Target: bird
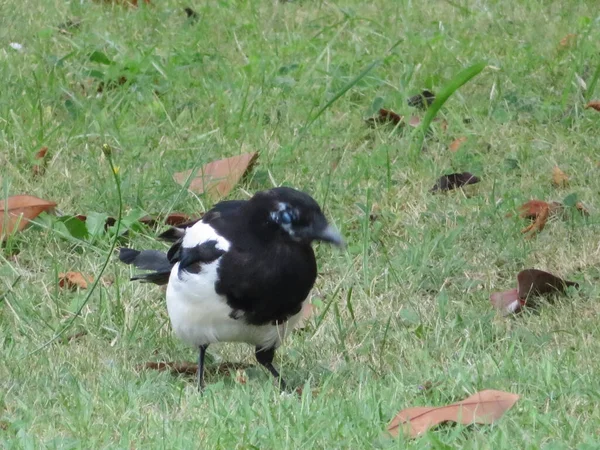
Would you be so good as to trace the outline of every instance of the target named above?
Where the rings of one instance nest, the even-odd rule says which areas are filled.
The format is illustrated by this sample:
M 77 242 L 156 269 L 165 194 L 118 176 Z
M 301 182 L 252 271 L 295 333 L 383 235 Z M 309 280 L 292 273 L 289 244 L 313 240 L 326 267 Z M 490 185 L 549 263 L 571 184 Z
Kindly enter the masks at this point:
M 239 342 L 254 345 L 257 362 L 271 373 L 283 391 L 288 390 L 285 382 L 273 364 L 275 352 L 297 323 L 317 276 L 317 265 L 312 243 L 318 241 L 344 248 L 345 243 L 339 231 L 329 223 L 317 202 L 307 193 L 288 187 L 277 187 L 255 193 L 249 200 L 228 200 L 217 203 L 199 219 L 172 227 L 157 237 L 172 244 L 167 253 L 156 250 L 138 250 L 120 247 L 119 260 L 148 272 L 133 276 L 131 280 L 166 286 L 166 303 L 171 325 L 175 335 L 184 342 L 198 349 L 198 390 L 204 391 L 204 360 L 208 345 L 218 342 Z

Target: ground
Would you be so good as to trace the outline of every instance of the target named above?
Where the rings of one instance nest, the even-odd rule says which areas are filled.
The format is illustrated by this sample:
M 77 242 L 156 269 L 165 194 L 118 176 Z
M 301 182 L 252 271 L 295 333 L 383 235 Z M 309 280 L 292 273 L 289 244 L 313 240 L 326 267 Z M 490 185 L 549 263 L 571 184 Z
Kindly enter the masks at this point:
M 3 197 L 24 193 L 55 201 L 61 214 L 119 213 L 119 192 L 102 146 L 109 143 L 121 186 L 124 215 L 181 211 L 195 216 L 210 207 L 214 200 L 190 193 L 172 180 L 172 173 L 249 151 L 259 152 L 258 164 L 227 198 L 247 198 L 248 193 L 285 183 L 313 194 L 350 244 L 344 252 L 318 245 L 319 278 L 311 296 L 318 309 L 303 332 L 294 333 L 275 359 L 291 386 L 304 388 L 302 395 L 281 395 L 266 371 L 254 366 L 243 373 L 216 373 L 221 361 L 255 363 L 250 346 L 227 344 L 211 347 L 206 394 L 199 396 L 193 378 L 136 367 L 150 361 L 194 361 L 197 353 L 171 336 L 162 289 L 128 282 L 130 268 L 117 262 L 110 233 L 79 241 L 64 234 L 51 217 L 7 240 L 1 254 L 0 278 L 0 445 L 4 448 L 495 448 L 598 448 L 600 375 L 598 193 L 600 189 L 598 131 L 600 113 L 582 106 L 599 95 L 598 81 L 599 20 L 597 2 L 481 1 L 200 1 L 158 0 L 136 8 L 85 1 L 6 1 L 0 8 L 3 25 L 0 30 L 0 172 Z M 395 414 L 406 406 L 450 404 L 483 389 L 505 390 L 522 396 L 514 408 L 492 426 L 444 427 L 415 440 L 387 437 L 383 430 Z M 425 87 L 439 93 L 458 72 L 481 61 L 487 68 L 448 98 L 421 149 L 412 130 L 383 125 L 370 129 L 364 121 L 381 106 L 405 115 L 424 115 L 405 101 Z M 501 317 L 490 307 L 490 293 L 515 287 L 517 272 L 531 266 L 580 282 L 581 288 L 517 317 Z M 527 240 L 520 232 L 528 223 L 514 214 L 518 205 L 533 198 L 573 203 L 574 195 L 591 210 L 588 219 L 569 208 L 565 218 L 553 217 L 539 235 Z M 478 175 L 482 182 L 450 193 L 429 193 L 440 174 L 464 171 Z M 60 289 L 57 273 L 74 270 L 98 277 L 106 260 L 108 265 L 94 291 Z M 161 249 L 151 229 L 134 227 L 120 244 Z M 44 145 L 50 150 L 45 174 L 33 177 L 34 154 Z M 551 183 L 555 165 L 568 174 L 569 185 L 557 187 Z M 83 304 L 82 312 L 60 338 L 44 346 L 68 323 Z M 198 11 L 197 23 L 190 22 L 182 9 L 187 5 Z M 448 144 L 462 136 L 469 139 L 454 153 Z M 60 25 L 76 17 L 81 21 L 79 28 Z

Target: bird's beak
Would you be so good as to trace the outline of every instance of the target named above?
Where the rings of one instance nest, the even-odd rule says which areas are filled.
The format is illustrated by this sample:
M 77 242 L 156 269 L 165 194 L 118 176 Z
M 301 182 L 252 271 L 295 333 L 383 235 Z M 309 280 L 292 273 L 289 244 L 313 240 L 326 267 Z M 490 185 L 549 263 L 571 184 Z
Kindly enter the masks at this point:
M 318 240 L 331 243 L 339 247 L 344 247 L 345 243 L 342 237 L 336 228 L 331 225 L 327 225 L 327 226 L 316 234 L 315 239 Z

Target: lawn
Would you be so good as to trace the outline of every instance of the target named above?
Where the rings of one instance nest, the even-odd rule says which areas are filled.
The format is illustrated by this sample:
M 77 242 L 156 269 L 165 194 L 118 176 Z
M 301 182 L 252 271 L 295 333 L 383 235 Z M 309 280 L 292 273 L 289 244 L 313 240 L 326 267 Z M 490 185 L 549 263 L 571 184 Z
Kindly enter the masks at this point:
M 252 192 L 284 184 L 310 192 L 350 244 L 342 251 L 317 245 L 320 275 L 311 296 L 317 311 L 303 331 L 294 333 L 278 353 L 276 363 L 291 386 L 302 387 L 302 395 L 280 393 L 267 372 L 255 365 L 252 348 L 238 343 L 210 346 L 206 394 L 199 395 L 193 378 L 137 367 L 151 361 L 194 361 L 197 353 L 170 334 L 163 289 L 129 282 L 130 268 L 118 262 L 110 232 L 79 240 L 67 235 L 53 216 L 40 216 L 38 224 L 8 238 L 0 253 L 0 448 L 203 448 L 280 449 L 345 448 L 591 449 L 600 447 L 599 207 L 600 177 L 599 113 L 583 106 L 598 97 L 600 22 L 597 1 L 485 0 L 411 1 L 203 1 L 160 0 L 135 8 L 86 1 L 7 1 L 0 5 L 0 195 L 28 194 L 56 202 L 58 213 L 118 216 L 121 202 L 129 233 L 117 244 L 143 248 L 167 248 L 153 239 L 157 231 L 134 223 L 142 215 L 180 211 L 196 217 L 215 202 L 174 183 L 172 174 L 225 157 L 258 151 L 258 165 L 226 198 L 247 198 Z M 409 406 L 450 404 L 486 388 L 520 394 L 517 404 L 492 426 L 443 426 L 415 439 L 387 437 L 384 429 L 398 411 Z M 489 294 L 515 287 L 517 272 L 534 267 L 580 283 L 580 288 L 516 316 L 501 317 L 490 305 Z M 383 107 L 408 116 L 425 116 L 406 101 L 425 87 L 439 93 L 457 73 L 481 61 L 487 67 L 453 94 L 440 110 L 421 148 L 414 128 L 384 124 L 370 128 L 364 121 Z M 530 199 L 565 201 L 565 217 L 551 217 L 542 232 L 527 239 L 521 232 L 528 222 L 518 217 L 517 207 Z M 440 175 L 464 170 L 477 175 L 482 182 L 445 193 L 429 192 Z M 59 287 L 58 273 L 75 270 L 97 278 L 109 261 L 95 289 L 70 290 Z M 45 173 L 34 176 L 35 155 L 42 146 L 49 147 Z M 244 371 L 225 373 L 216 369 L 223 361 L 253 364 Z M 570 178 L 568 184 L 554 187 L 551 176 L 556 165 Z M 582 217 L 571 205 L 582 200 L 591 214 Z M 195 8 L 199 20 L 189 21 L 183 7 Z M 448 146 L 459 137 L 467 138 L 456 152 Z M 110 161 L 101 150 L 106 143 L 113 149 Z M 79 19 L 80 26 L 58 26 Z

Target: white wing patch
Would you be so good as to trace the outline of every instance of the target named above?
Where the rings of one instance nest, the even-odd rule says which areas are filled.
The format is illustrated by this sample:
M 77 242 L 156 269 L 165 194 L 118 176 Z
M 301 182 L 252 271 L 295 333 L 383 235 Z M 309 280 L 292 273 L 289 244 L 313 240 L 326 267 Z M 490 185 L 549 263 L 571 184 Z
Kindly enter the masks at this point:
M 228 251 L 230 247 L 230 242 L 218 234 L 215 229 L 208 224 L 202 222 L 198 222 L 191 227 L 187 229 L 183 238 L 182 247 L 191 248 L 208 241 L 213 240 L 217 241 L 216 249 L 217 248 L 221 250 Z

